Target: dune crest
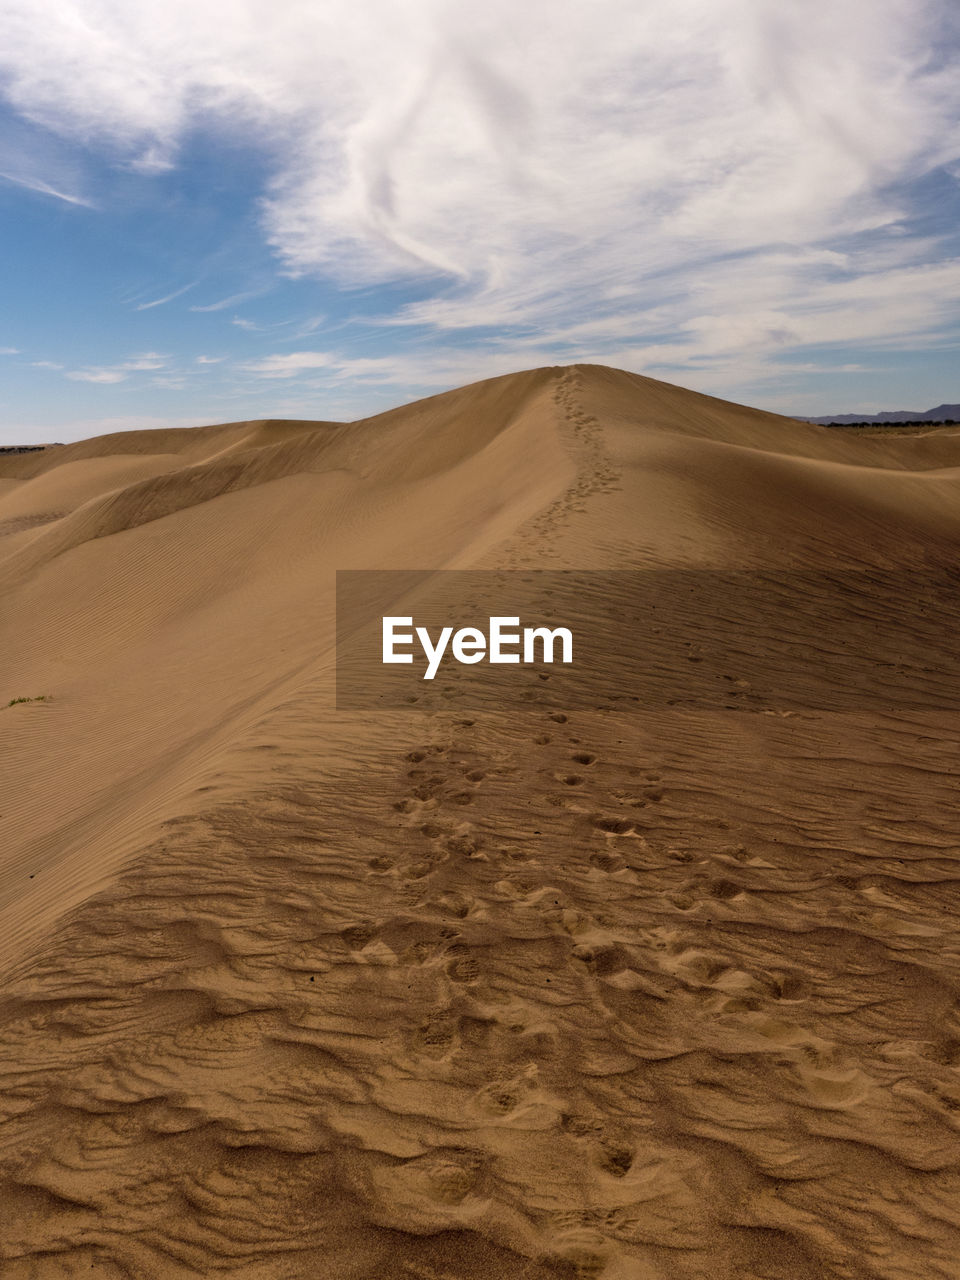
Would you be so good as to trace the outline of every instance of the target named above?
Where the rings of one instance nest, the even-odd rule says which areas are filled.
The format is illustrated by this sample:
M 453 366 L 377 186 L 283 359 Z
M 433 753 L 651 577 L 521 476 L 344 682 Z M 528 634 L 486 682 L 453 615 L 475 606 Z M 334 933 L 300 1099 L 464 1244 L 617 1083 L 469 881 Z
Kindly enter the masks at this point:
M 906 1280 L 956 1276 L 960 955 L 953 912 L 960 860 L 955 814 L 957 718 L 947 712 L 537 711 L 496 704 L 478 711 L 338 713 L 333 700 L 336 569 L 851 569 L 869 572 L 955 565 L 960 535 L 960 435 L 855 438 L 604 367 L 580 365 L 495 378 L 355 423 L 245 422 L 189 430 L 132 432 L 0 459 L 0 821 L 2 828 L 0 1043 L 0 1271 L 6 1280 L 236 1277 L 240 1280 L 466 1280 L 600 1277 L 604 1280 Z

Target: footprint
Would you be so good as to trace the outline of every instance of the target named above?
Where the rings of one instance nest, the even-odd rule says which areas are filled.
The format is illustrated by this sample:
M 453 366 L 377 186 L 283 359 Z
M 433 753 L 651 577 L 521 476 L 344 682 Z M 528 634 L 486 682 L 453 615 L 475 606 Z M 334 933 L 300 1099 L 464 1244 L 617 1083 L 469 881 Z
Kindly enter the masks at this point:
M 615 945 L 594 944 L 582 943 L 573 947 L 572 952 L 573 957 L 582 962 L 593 972 L 600 976 L 609 974 L 625 967 L 626 959 Z
M 954 1067 L 960 1064 L 960 1040 L 952 1039 L 946 1039 L 937 1043 L 931 1043 L 926 1049 L 922 1051 L 922 1055 L 929 1060 L 944 1066 Z
M 704 984 L 712 984 L 731 968 L 729 961 L 724 958 L 710 955 L 705 953 L 694 953 L 680 969 L 685 970 L 687 977 L 692 980 Z
M 604 815 L 595 815 L 592 820 L 594 827 L 609 834 L 620 835 L 631 833 L 634 829 L 633 824 L 628 820 L 614 816 Z
M 435 945 L 424 938 L 410 943 L 399 956 L 400 962 L 407 965 L 423 965 L 435 954 Z
M 483 1163 L 481 1154 L 472 1152 L 453 1152 L 436 1154 L 430 1157 L 426 1168 L 427 1181 L 433 1196 L 443 1204 L 460 1204 L 476 1185 Z
M 737 846 L 728 846 L 721 848 L 718 852 L 718 856 L 732 859 L 737 862 L 742 864 L 748 862 L 751 856 L 749 850 L 744 846 L 741 845 Z
M 586 1229 L 570 1232 L 567 1238 L 556 1251 L 556 1256 L 568 1275 L 576 1280 L 596 1280 L 606 1269 L 609 1258 L 609 1249 L 604 1238 L 599 1233 Z
M 483 843 L 482 837 L 471 833 L 451 836 L 445 843 L 446 851 L 456 857 L 475 859 L 482 849 Z
M 435 1058 L 444 1057 L 457 1042 L 458 1021 L 445 1012 L 438 1012 L 428 1016 L 415 1031 L 412 1038 L 414 1051 L 421 1055 Z
M 533 860 L 534 855 L 528 851 L 511 846 L 503 846 L 498 851 L 498 857 L 514 863 L 525 863 Z
M 707 889 L 710 895 L 716 899 L 726 901 L 745 895 L 745 891 L 741 886 L 730 880 L 721 879 L 709 883 Z
M 603 1144 L 597 1156 L 597 1163 L 604 1171 L 617 1178 L 622 1178 L 628 1173 L 634 1162 L 635 1154 L 633 1150 L 622 1142 L 612 1141 Z
M 774 998 L 781 1001 L 794 1002 L 806 999 L 810 993 L 810 984 L 803 976 L 789 972 L 785 972 L 771 975 L 771 988 Z
M 378 931 L 371 925 L 354 925 L 341 930 L 339 935 L 351 950 L 360 950 L 376 937 Z
M 459 919 L 465 919 L 469 914 L 474 904 L 473 900 L 459 893 L 453 891 L 442 894 L 433 904 L 437 910 Z
M 610 873 L 621 869 L 625 864 L 622 858 L 618 856 L 600 852 L 591 854 L 589 861 L 591 865 L 602 871 Z
M 497 1083 L 486 1086 L 477 1096 L 477 1100 L 482 1109 L 493 1115 L 505 1116 L 516 1110 L 522 1100 L 522 1094 L 508 1083 Z
M 502 1077 L 491 1081 L 478 1092 L 476 1100 L 481 1109 L 491 1115 L 500 1116 L 509 1115 L 521 1105 L 531 1092 L 537 1089 L 539 1081 L 539 1070 L 535 1064 L 531 1063 L 510 1079 Z M 509 1029 L 520 1033 L 524 1028 L 523 1023 L 519 1023 Z
M 561 1116 L 561 1128 L 565 1131 L 580 1137 L 596 1137 L 601 1134 L 603 1126 L 600 1120 L 580 1114 L 567 1112 Z
M 847 875 L 838 875 L 834 877 L 835 883 L 848 890 L 854 890 L 860 888 L 860 878 Z
M 431 799 L 447 780 L 441 775 L 433 775 L 426 778 L 421 784 L 414 788 L 412 794 L 415 799 L 422 802 Z
M 477 961 L 471 956 L 465 954 L 456 956 L 449 961 L 446 967 L 446 971 L 451 980 L 458 983 L 472 983 L 480 977 L 480 967 Z

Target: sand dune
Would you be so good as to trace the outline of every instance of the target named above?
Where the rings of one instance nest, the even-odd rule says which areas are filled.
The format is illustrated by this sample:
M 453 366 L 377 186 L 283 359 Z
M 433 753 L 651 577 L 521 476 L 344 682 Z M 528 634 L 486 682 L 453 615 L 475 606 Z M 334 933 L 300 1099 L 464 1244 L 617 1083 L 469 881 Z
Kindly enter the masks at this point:
M 823 571 L 823 593 L 784 618 L 828 664 L 831 571 L 902 574 L 954 568 L 960 537 L 960 433 L 856 438 L 602 367 L 572 365 L 498 378 L 351 424 L 267 421 L 121 434 L 0 460 L 0 961 L 0 1274 L 7 1280 L 234 1277 L 250 1280 L 467 1280 L 601 1277 L 605 1280 L 902 1280 L 957 1276 L 960 1253 L 960 943 L 955 926 L 960 850 L 955 798 L 960 720 L 937 704 L 944 670 L 925 670 L 922 705 L 780 712 L 744 699 L 738 710 L 519 708 L 338 712 L 334 697 L 334 573 L 346 569 Z M 877 654 L 894 667 L 903 656 L 876 616 Z

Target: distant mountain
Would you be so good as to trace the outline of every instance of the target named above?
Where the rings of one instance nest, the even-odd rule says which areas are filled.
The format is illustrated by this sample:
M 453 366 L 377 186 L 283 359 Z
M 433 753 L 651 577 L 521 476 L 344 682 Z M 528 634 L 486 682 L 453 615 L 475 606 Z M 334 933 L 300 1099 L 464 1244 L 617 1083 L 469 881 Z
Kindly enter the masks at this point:
M 926 411 L 887 411 L 872 415 L 844 414 L 802 418 L 800 420 L 818 424 L 836 424 L 841 425 L 857 423 L 883 424 L 887 423 L 942 422 L 951 420 L 960 423 L 960 404 L 942 404 Z

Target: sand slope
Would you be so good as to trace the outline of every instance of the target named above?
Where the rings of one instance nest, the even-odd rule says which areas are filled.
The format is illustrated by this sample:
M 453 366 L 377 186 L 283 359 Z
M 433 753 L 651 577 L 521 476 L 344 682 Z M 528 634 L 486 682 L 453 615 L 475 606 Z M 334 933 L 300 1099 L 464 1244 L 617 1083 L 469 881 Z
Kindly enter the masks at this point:
M 954 563 L 960 535 L 960 434 L 856 439 L 602 367 L 571 366 L 497 378 L 354 424 L 251 422 L 186 431 L 128 433 L 0 461 L 0 934 L 4 975 L 0 997 L 0 1274 L 11 1279 L 227 1276 L 252 1280 L 596 1276 L 612 1280 L 956 1277 L 960 1137 L 960 950 L 955 927 L 960 846 L 955 800 L 959 722 L 948 712 L 752 713 L 533 711 L 338 713 L 332 708 L 334 570 L 346 568 L 901 568 Z

